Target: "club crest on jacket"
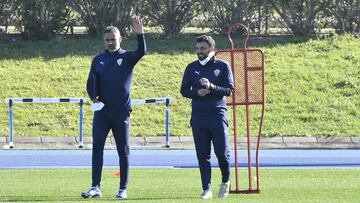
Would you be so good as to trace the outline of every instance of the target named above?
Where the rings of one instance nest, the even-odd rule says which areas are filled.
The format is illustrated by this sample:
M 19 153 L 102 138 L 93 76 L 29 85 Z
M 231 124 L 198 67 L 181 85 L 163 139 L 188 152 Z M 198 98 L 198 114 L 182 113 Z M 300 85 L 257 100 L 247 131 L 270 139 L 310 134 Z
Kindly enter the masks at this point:
M 216 77 L 219 76 L 220 72 L 219 68 L 218 70 L 217 68 L 215 71 L 214 69 L 214 74 Z
M 120 67 L 121 65 L 123 60 L 124 59 L 120 58 L 117 60 L 117 63 Z

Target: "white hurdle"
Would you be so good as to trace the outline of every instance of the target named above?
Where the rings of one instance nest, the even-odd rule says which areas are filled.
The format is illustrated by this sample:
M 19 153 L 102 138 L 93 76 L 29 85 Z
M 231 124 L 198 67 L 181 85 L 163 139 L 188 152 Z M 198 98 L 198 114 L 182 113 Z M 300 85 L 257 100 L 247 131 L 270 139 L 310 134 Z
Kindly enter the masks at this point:
M 83 106 L 85 102 L 86 104 L 86 99 L 84 98 L 6 98 L 5 101 L 9 106 L 9 148 L 13 148 L 14 147 L 13 136 L 13 104 L 16 103 L 78 103 L 80 106 L 80 113 L 79 118 L 80 116 L 79 127 L 79 135 L 80 138 L 79 143 L 79 148 L 83 148 Z
M 14 148 L 13 133 L 13 104 L 16 103 L 78 103 L 80 106 L 79 133 L 79 148 L 83 148 L 83 106 L 86 102 L 86 98 L 6 98 L 5 101 L 9 107 L 9 148 Z M 166 107 L 165 118 L 165 127 L 166 143 L 165 147 L 170 147 L 169 143 L 170 127 L 169 123 L 170 121 L 170 104 L 173 98 L 166 97 L 164 98 L 140 99 L 135 99 L 131 100 L 131 105 L 154 104 L 165 103 Z
M 170 127 L 169 123 L 170 115 L 170 104 L 172 100 L 172 98 L 167 97 L 165 98 L 161 98 L 143 99 L 135 99 L 131 100 L 131 104 L 134 105 L 151 104 L 151 103 L 156 104 L 161 103 L 165 103 L 166 107 L 165 120 L 165 135 L 166 143 L 165 147 L 168 148 L 170 147 L 169 143 Z

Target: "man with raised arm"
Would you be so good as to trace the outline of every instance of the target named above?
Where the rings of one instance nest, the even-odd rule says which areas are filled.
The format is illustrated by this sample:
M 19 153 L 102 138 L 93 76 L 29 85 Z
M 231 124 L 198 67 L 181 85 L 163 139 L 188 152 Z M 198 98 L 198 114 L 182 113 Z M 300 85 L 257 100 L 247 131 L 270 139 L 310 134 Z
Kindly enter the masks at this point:
M 119 159 L 120 171 L 120 178 L 119 189 L 116 195 L 117 199 L 127 199 L 127 194 L 126 190 L 128 182 L 129 170 L 129 157 L 130 153 L 129 144 L 130 129 L 131 97 L 130 90 L 134 67 L 137 63 L 146 53 L 146 45 L 144 37 L 143 24 L 138 16 L 132 17 L 132 29 L 137 35 L 138 48 L 134 51 L 127 51 L 120 48 L 121 36 L 118 28 L 111 26 L 105 28 L 103 35 L 106 50 L 95 57 L 92 62 L 90 71 L 87 82 L 87 91 L 89 96 L 93 103 L 92 106 L 94 113 L 92 135 L 93 140 L 92 159 L 92 182 L 90 190 L 81 194 L 82 198 L 97 197 L 102 197 L 100 188 L 102 168 L 103 168 L 103 154 L 105 142 L 110 129 L 115 139 Z

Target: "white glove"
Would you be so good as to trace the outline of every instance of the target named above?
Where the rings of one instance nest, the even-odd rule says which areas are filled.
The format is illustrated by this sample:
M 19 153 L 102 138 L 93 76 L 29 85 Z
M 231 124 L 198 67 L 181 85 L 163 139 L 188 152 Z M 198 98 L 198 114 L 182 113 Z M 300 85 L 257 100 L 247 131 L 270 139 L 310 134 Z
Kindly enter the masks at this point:
M 93 111 L 97 111 L 101 110 L 104 106 L 104 103 L 100 102 L 96 102 L 92 104 L 91 107 Z

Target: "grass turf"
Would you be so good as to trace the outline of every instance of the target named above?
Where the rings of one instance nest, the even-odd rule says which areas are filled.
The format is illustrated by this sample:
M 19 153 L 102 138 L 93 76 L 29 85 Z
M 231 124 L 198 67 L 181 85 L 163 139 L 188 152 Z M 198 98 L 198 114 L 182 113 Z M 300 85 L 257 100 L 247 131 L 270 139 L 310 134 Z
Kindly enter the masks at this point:
M 360 169 L 262 169 L 260 175 L 261 193 L 249 195 L 241 194 L 231 194 L 226 200 L 220 202 L 357 202 L 360 198 L 360 193 L 357 192 L 360 187 L 360 182 L 357 177 L 360 177 Z M 91 174 L 89 169 L 41 169 L 37 170 L 0 170 L 1 189 L 0 190 L 0 201 L 19 202 L 37 201 L 42 202 L 73 202 L 84 201 L 80 196 L 81 191 L 87 190 L 89 185 Z M 131 173 L 129 181 L 128 193 L 130 202 L 204 202 L 199 199 L 201 187 L 198 169 L 131 169 Z M 98 201 L 115 201 L 115 196 L 118 186 L 118 177 L 113 176 L 115 169 L 104 169 L 103 174 L 102 189 L 103 197 Z M 213 193 L 215 197 L 217 193 L 220 182 L 220 173 L 217 168 L 213 168 Z M 244 180 L 246 171 L 241 169 L 242 180 Z M 218 201 L 216 198 L 212 201 Z
M 266 77 L 266 108 L 264 130 L 264 135 L 303 136 L 360 136 L 360 74 L 359 70 L 360 58 L 359 38 L 348 35 L 336 36 L 324 39 L 276 38 L 252 40 L 248 43 L 248 47 L 259 47 L 265 51 Z M 0 136 L 9 135 L 7 107 L 3 99 L 7 97 L 86 97 L 85 85 L 91 59 L 103 49 L 103 42 L 99 39 L 91 39 L 63 40 L 59 39 L 43 42 L 18 41 L 14 43 L 0 41 L 0 79 L 1 83 L 0 100 Z M 184 34 L 171 40 L 166 40 L 155 34 L 146 34 L 149 52 L 135 68 L 132 90 L 132 98 L 172 97 L 174 101 L 171 108 L 171 136 L 190 136 L 191 132 L 189 123 L 191 110 L 190 100 L 182 97 L 179 91 L 182 76 L 187 64 L 196 59 L 194 44 L 195 34 Z M 69 104 L 56 105 L 22 104 L 14 104 L 14 135 L 19 136 L 76 136 L 78 132 L 78 106 Z M 165 109 L 164 105 L 148 105 L 146 106 L 135 106 L 132 114 L 131 131 L 132 136 L 147 136 L 164 135 Z M 85 105 L 85 116 L 84 131 L 86 136 L 90 136 L 92 115 L 89 104 Z M 226 36 L 214 35 L 218 49 L 228 48 L 229 44 Z M 124 41 L 123 46 L 128 49 L 134 49 L 136 42 L 133 35 L 132 38 Z M 260 112 L 256 109 L 252 119 L 257 120 Z M 240 128 L 240 136 L 245 134 L 244 128 Z M 242 113 L 240 121 L 245 121 Z

